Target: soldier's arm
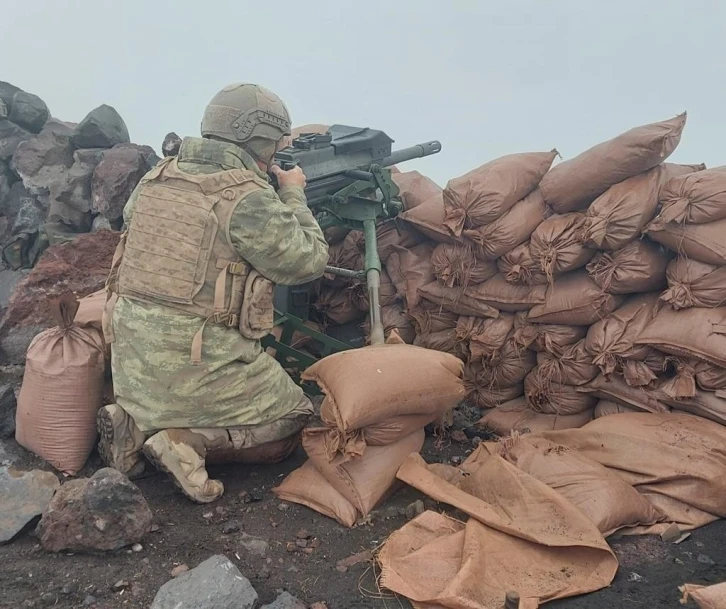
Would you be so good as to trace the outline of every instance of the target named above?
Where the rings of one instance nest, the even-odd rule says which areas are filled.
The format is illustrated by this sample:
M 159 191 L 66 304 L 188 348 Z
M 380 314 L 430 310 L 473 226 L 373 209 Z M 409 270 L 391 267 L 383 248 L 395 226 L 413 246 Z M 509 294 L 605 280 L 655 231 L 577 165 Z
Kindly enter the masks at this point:
M 259 272 L 275 283 L 282 285 L 295 285 L 309 282 L 322 276 L 328 260 L 328 245 L 320 228 L 307 206 L 303 188 L 288 186 L 280 189 L 279 194 L 267 189 L 252 192 L 240 201 L 231 217 L 230 236 L 236 251 Z
M 123 213 L 123 218 L 124 224 L 127 228 L 129 226 L 135 205 L 138 195 L 140 184 L 135 187 L 124 208 Z

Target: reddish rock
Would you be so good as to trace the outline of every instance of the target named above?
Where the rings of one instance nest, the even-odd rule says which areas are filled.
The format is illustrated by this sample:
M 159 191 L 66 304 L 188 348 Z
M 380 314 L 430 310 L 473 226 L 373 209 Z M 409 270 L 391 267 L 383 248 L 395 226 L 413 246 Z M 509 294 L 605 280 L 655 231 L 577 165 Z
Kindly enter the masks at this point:
M 147 165 L 144 156 L 140 150 L 130 147 L 116 147 L 104 153 L 103 158 L 94 171 L 91 185 L 92 197 L 92 208 L 94 212 L 100 213 L 113 222 L 122 217 L 124 207 L 137 184 L 147 171 Z

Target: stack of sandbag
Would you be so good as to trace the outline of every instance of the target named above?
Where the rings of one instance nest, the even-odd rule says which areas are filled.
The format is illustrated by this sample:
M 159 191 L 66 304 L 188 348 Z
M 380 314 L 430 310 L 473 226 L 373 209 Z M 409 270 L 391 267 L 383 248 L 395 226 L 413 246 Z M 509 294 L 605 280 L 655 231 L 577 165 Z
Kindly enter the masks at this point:
M 304 372 L 302 379 L 316 382 L 325 395 L 321 410 L 322 427 L 305 429 L 302 442 L 309 459 L 302 467 L 291 474 L 274 492 L 282 499 L 306 505 L 351 527 L 362 517 L 366 517 L 394 488 L 396 472 L 407 456 L 421 449 L 425 436 L 424 427 L 441 417 L 463 399 L 462 362 L 451 355 L 404 344 L 386 344 L 338 353 L 319 361 Z

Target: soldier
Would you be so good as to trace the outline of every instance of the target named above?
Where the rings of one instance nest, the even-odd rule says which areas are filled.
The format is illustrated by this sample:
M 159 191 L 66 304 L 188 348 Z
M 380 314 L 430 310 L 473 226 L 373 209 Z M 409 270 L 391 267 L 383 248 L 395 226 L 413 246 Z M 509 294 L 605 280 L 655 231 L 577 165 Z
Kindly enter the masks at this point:
M 165 158 L 141 180 L 124 209 L 125 230 L 107 284 L 109 298 L 104 328 L 112 349 L 112 369 L 116 403 L 99 410 L 99 451 L 106 464 L 134 477 L 144 468 L 139 453 L 167 473 L 190 499 L 206 504 L 223 495 L 223 483 L 208 478 L 205 462 L 269 463 L 283 460 L 295 449 L 301 431 L 312 412 L 312 404 L 281 366 L 261 348 L 260 340 L 273 328 L 273 284 L 294 285 L 311 281 L 323 275 L 329 252 L 323 233 L 307 207 L 304 193 L 305 177 L 299 167 L 287 172 L 271 164 L 274 154 L 288 142 L 292 126 L 286 106 L 275 94 L 255 84 L 234 84 L 220 91 L 206 108 L 201 125 L 202 138 L 185 138 L 177 156 Z M 275 172 L 280 188 L 276 193 L 268 180 L 267 171 Z

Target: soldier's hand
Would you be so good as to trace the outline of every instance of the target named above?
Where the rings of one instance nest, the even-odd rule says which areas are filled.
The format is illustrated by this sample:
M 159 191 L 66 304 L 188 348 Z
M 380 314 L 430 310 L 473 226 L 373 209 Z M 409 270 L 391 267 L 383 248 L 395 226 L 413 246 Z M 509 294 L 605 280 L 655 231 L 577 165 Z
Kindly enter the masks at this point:
M 306 184 L 306 178 L 302 170 L 299 166 L 295 166 L 293 169 L 286 171 L 282 170 L 279 166 L 273 165 L 271 168 L 272 173 L 276 176 L 280 188 L 287 186 L 297 186 L 305 188 Z

